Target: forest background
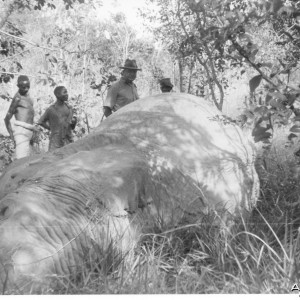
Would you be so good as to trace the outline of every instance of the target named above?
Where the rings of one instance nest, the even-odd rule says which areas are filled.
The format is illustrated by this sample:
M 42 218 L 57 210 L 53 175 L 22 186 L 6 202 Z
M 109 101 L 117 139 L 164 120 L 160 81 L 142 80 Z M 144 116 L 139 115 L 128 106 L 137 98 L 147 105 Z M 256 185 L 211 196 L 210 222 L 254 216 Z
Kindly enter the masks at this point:
M 77 128 L 77 137 L 83 136 L 100 123 L 102 116 L 102 105 L 108 88 L 120 75 L 120 69 L 126 58 L 136 59 L 139 66 L 143 71 L 138 73 L 136 83 L 141 97 L 159 93 L 158 80 L 163 77 L 170 77 L 175 86 L 174 91 L 188 93 L 204 97 L 205 101 L 213 102 L 224 114 L 234 118 L 245 113 L 243 110 L 259 106 L 278 108 L 278 103 L 287 100 L 295 102 L 299 87 L 299 68 L 297 64 L 299 56 L 299 30 L 298 1 L 262 0 L 254 1 L 240 0 L 220 1 L 216 0 L 210 1 L 191 0 L 175 1 L 145 0 L 128 2 L 136 5 L 124 7 L 124 1 L 78 0 L 52 1 L 38 0 L 28 0 L 16 1 L 8 0 L 0 2 L 3 9 L 0 32 L 1 41 L 0 56 L 0 66 L 1 104 L 0 120 L 4 118 L 12 97 L 16 91 L 16 79 L 19 74 L 27 74 L 31 80 L 31 95 L 36 103 L 36 120 L 54 100 L 53 91 L 56 85 L 66 85 L 70 95 L 70 102 L 77 110 L 79 121 Z M 7 136 L 7 132 L 1 121 L 0 133 Z M 104 14 L 109 4 L 111 11 Z M 284 119 L 277 122 L 288 122 Z
M 0 0 L 0 157 L 4 167 L 10 162 L 13 150 L 3 120 L 17 88 L 16 81 L 19 74 L 27 74 L 31 81 L 31 96 L 35 102 L 36 120 L 54 100 L 53 89 L 58 85 L 66 85 L 70 96 L 69 102 L 77 110 L 78 124 L 75 132 L 78 139 L 87 134 L 101 122 L 103 101 L 108 88 L 120 75 L 120 69 L 126 58 L 135 59 L 142 71 L 138 73 L 136 84 L 141 97 L 160 93 L 158 80 L 170 76 L 175 92 L 184 92 L 198 96 L 200 101 L 209 101 L 220 110 L 221 122 L 236 122 L 246 131 L 250 131 L 262 151 L 258 164 L 261 186 L 260 202 L 247 224 L 243 222 L 237 225 L 237 231 L 224 239 L 217 230 L 199 225 L 164 238 L 157 236 L 147 243 L 152 246 L 151 250 L 144 245 L 138 256 L 141 262 L 135 275 L 126 281 L 107 281 L 107 277 L 97 277 L 97 287 L 91 287 L 89 278 L 77 284 L 75 292 L 123 292 L 128 293 L 153 292 L 209 293 L 230 292 L 287 292 L 299 278 L 299 190 L 294 171 L 299 162 L 299 143 L 300 121 L 299 112 L 300 4 L 299 0 L 164 0 L 126 1 L 140 8 L 135 16 L 133 7 L 124 5 L 124 1 L 107 0 Z M 47 131 L 43 131 L 36 145 L 37 152 L 46 152 Z M 113 8 L 109 14 L 104 13 L 107 3 Z M 70 285 L 63 292 L 70 292 Z
M 204 96 L 207 101 L 213 101 L 227 115 L 236 116 L 255 99 L 261 103 L 265 100 L 262 89 L 267 89 L 263 84 L 253 95 L 255 83 L 250 89 L 249 80 L 257 75 L 281 77 L 273 80 L 277 85 L 279 79 L 297 88 L 298 75 L 297 60 L 298 19 L 290 12 L 298 6 L 298 1 L 281 1 L 149 1 L 147 6 L 143 1 L 138 16 L 134 16 L 133 7 L 129 19 L 115 0 L 107 1 L 115 8 L 108 19 L 103 16 L 103 2 L 97 0 L 75 1 L 2 1 L 4 8 L 13 5 L 7 20 L 2 26 L 0 34 L 1 38 L 1 95 L 2 99 L 0 120 L 4 117 L 10 100 L 16 91 L 16 78 L 19 73 L 29 75 L 32 83 L 31 94 L 37 105 L 37 118 L 53 100 L 53 90 L 56 85 L 63 84 L 68 88 L 72 103 L 78 108 L 82 127 L 95 127 L 102 118 L 102 103 L 109 85 L 120 76 L 120 68 L 127 57 L 136 59 L 143 71 L 139 72 L 136 82 L 141 97 L 159 92 L 158 80 L 163 77 L 170 77 L 175 86 L 174 90 Z M 247 52 L 243 56 L 229 38 L 236 33 L 241 47 Z M 0 133 L 6 134 L 6 130 L 0 125 Z M 279 23 L 285 23 L 282 29 Z

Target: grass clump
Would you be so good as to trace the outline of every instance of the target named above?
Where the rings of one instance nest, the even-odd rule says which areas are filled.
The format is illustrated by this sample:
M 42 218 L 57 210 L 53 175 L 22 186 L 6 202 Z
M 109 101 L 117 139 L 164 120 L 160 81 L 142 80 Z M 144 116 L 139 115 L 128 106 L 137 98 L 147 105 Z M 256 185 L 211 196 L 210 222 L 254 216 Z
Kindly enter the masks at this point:
M 258 205 L 248 220 L 239 219 L 231 229 L 227 231 L 213 224 L 207 216 L 207 222 L 184 228 L 180 228 L 164 234 L 149 234 L 144 236 L 136 250 L 134 261 L 128 270 L 122 262 L 115 271 L 105 274 L 100 270 L 96 273 L 90 273 L 85 278 L 64 288 L 60 287 L 53 291 L 57 293 L 86 294 L 104 293 L 114 294 L 167 294 L 225 293 L 290 293 L 293 285 L 299 281 L 299 245 L 300 233 L 294 219 L 290 219 L 296 212 L 292 213 L 290 204 L 285 201 L 278 201 L 262 196 Z M 279 191 L 271 190 L 276 196 Z M 290 194 L 296 191 L 290 189 Z M 267 206 L 266 201 L 272 202 Z M 291 206 L 296 210 L 298 206 Z M 292 189 L 298 189 L 295 185 Z M 279 195 L 284 197 L 284 193 Z

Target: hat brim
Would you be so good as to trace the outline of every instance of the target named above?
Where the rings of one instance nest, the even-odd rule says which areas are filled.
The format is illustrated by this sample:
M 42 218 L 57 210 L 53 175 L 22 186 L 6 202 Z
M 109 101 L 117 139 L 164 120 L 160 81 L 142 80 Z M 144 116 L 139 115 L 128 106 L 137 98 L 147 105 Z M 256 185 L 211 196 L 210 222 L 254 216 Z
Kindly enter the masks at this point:
M 125 67 L 119 67 L 120 69 L 124 69 L 137 70 L 141 71 L 143 70 L 139 68 Z

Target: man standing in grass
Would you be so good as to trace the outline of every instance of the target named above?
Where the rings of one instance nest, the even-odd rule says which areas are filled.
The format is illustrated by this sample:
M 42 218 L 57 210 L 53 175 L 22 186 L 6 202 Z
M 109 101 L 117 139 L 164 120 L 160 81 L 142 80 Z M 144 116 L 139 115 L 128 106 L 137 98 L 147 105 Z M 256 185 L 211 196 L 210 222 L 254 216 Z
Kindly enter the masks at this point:
M 121 78 L 117 82 L 112 85 L 108 91 L 106 99 L 103 108 L 105 117 L 107 117 L 122 107 L 138 99 L 139 99 L 136 86 L 133 82 L 136 78 L 137 74 L 137 70 L 142 70 L 138 68 L 135 60 L 126 59 L 124 66 L 119 68 L 124 69 L 121 73 Z
M 34 113 L 33 101 L 29 95 L 30 83 L 29 78 L 24 75 L 19 76 L 17 81 L 17 85 L 19 89 L 13 98 L 12 102 L 6 115 L 4 121 L 8 132 L 15 145 L 15 150 L 16 160 L 30 155 L 30 141 L 32 137 L 35 126 L 33 125 Z M 11 121 L 13 116 L 15 117 L 14 128 L 12 128 Z
M 55 103 L 49 107 L 41 117 L 37 123 L 39 125 L 49 130 L 50 130 L 49 151 L 52 151 L 56 149 L 64 146 L 74 141 L 72 131 L 76 126 L 77 120 L 74 114 L 72 107 L 65 102 L 68 100 L 68 93 L 67 89 L 63 86 L 59 86 L 54 89 L 54 93 L 57 99 Z

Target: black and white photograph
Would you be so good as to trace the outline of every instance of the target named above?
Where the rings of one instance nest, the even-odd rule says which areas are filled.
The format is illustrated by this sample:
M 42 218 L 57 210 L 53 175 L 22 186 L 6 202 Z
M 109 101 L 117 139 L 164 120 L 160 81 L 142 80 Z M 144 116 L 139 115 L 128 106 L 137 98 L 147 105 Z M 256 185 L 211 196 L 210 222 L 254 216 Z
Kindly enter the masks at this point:
M 300 294 L 300 63 L 300 0 L 0 0 L 0 294 L 8 296 L 86 296 L 153 297 L 228 297 L 282 295 L 299 298 Z

